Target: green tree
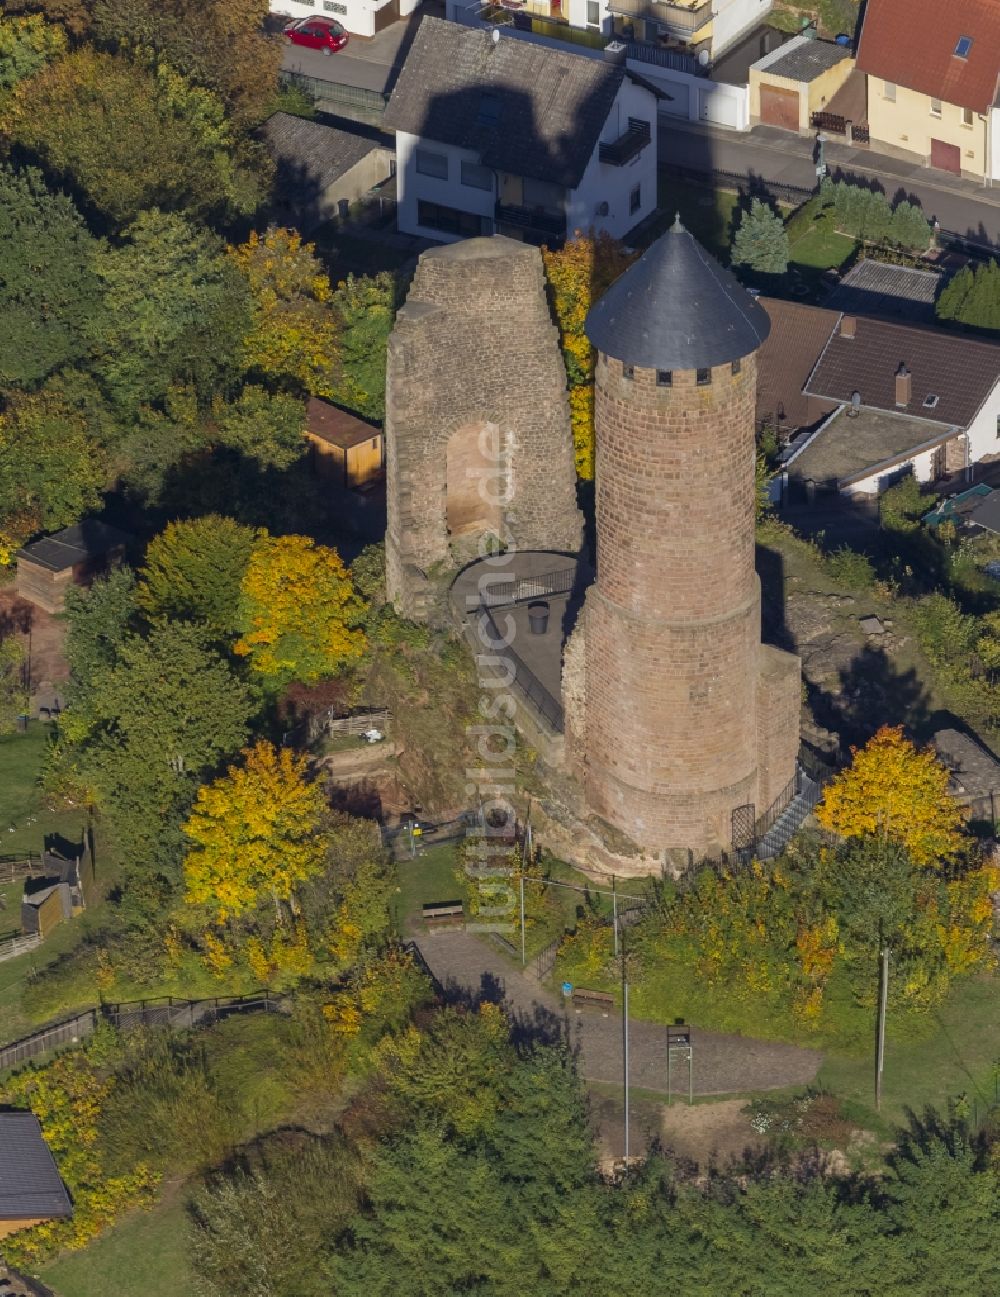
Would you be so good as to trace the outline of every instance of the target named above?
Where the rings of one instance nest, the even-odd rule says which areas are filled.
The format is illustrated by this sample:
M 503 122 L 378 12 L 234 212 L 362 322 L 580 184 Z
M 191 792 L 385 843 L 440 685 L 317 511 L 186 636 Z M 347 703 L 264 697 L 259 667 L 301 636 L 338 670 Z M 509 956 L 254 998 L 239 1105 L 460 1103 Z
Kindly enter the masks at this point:
M 152 540 L 147 550 L 136 597 L 138 605 L 152 622 L 191 621 L 203 624 L 215 641 L 228 642 L 238 634 L 240 587 L 255 539 L 254 530 L 225 517 L 209 515 L 195 519 L 170 523 L 161 534 Z
M 40 15 L 33 14 L 28 16 L 0 19 L 0 103 L 6 93 L 21 81 L 35 74 L 49 62 L 64 53 L 67 45 L 65 33 L 61 27 L 45 22 Z
M 246 385 L 232 404 L 217 403 L 214 411 L 222 444 L 253 458 L 263 467 L 287 468 L 302 456 L 304 450 L 305 404 L 301 398 L 285 393 L 271 393 L 258 385 Z
M 144 209 L 184 210 L 202 216 L 227 216 L 254 211 L 261 197 L 260 182 L 238 159 L 235 138 L 220 101 L 209 91 L 191 85 L 165 62 L 151 67 L 84 46 L 17 85 L 3 125 L 16 143 L 39 158 L 50 172 L 72 180 L 99 212 L 119 226 L 134 221 Z
M 100 288 L 91 263 L 97 243 L 89 234 L 84 221 L 68 197 L 48 191 L 40 172 L 34 169 L 19 171 L 5 165 L 0 168 L 0 242 L 4 249 L 3 273 L 0 277 L 0 311 L 4 324 L 0 334 L 0 383 L 34 386 L 58 367 L 78 362 L 86 355 L 88 326 L 100 308 Z
M 398 289 L 396 277 L 387 271 L 373 276 L 355 277 L 351 275 L 338 285 L 332 296 L 331 305 L 339 320 L 340 344 L 339 368 L 340 380 L 333 393 L 334 400 L 368 418 L 382 421 L 385 411 L 385 374 L 387 345 L 398 305 Z
M 188 80 L 220 96 L 240 123 L 253 123 L 263 119 L 276 92 L 281 50 L 280 43 L 268 36 L 263 27 L 268 14 L 267 0 L 211 0 L 207 3 L 195 0 L 97 0 L 92 5 L 92 30 L 95 40 L 114 49 L 132 52 L 152 51 Z
M 931 236 L 931 226 L 919 207 L 907 201 L 902 201 L 894 208 L 888 234 L 892 243 L 912 251 L 922 253 L 927 249 Z
M 72 524 L 99 505 L 101 488 L 105 485 L 107 469 L 103 451 L 90 436 L 86 420 L 54 391 L 14 397 L 0 419 L 0 528 L 23 539 L 36 530 L 55 531 Z
M 17 718 L 27 712 L 28 694 L 24 674 L 26 654 L 23 644 L 11 636 L 0 640 L 0 735 L 15 732 Z
M 89 588 L 71 587 L 66 592 L 65 612 L 68 624 L 65 649 L 70 671 L 70 697 L 73 702 L 80 702 L 117 662 L 122 647 L 135 625 L 136 617 L 135 577 L 130 568 L 124 566 L 95 581 Z
M 788 236 L 780 216 L 761 200 L 754 198 L 748 211 L 744 211 L 741 222 L 734 234 L 731 259 L 734 265 L 745 265 L 752 270 L 765 274 L 778 275 L 786 273 L 788 264 Z
M 936 304 L 936 312 L 939 319 L 946 320 L 986 329 L 1000 329 L 1000 265 L 995 261 L 990 261 L 972 270 L 965 266 L 943 287 Z
M 165 407 L 171 389 L 190 388 L 203 404 L 238 374 L 238 351 L 249 317 L 249 297 L 242 279 L 226 258 L 221 240 L 180 216 L 148 211 L 129 228 L 125 244 L 102 251 L 95 262 L 104 295 L 105 310 L 94 336 L 96 373 L 109 396 L 120 409 L 130 412 L 157 402 Z

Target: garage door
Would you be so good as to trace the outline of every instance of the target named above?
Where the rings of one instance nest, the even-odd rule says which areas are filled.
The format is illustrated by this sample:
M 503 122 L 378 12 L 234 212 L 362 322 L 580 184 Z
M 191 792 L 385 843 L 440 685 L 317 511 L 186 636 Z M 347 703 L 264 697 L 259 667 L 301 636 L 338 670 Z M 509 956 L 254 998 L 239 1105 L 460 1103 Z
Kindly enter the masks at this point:
M 738 99 L 730 94 L 704 89 L 701 92 L 701 105 L 700 120 L 724 126 L 737 127 Z
M 936 139 L 931 139 L 931 166 L 940 169 L 960 174 L 961 170 L 961 151 L 959 146 L 950 144 Z
M 762 84 L 760 88 L 760 105 L 761 119 L 763 123 L 798 132 L 799 127 L 799 93 L 794 90 Z

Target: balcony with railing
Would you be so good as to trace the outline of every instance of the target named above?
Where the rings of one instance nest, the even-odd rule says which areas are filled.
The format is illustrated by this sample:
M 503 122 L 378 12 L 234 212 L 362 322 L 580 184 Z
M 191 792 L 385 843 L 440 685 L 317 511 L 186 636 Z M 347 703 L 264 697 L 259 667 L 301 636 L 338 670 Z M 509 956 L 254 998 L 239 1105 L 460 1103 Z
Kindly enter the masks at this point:
M 599 143 L 599 161 L 614 166 L 625 166 L 647 146 L 651 143 L 651 122 L 629 116 L 627 128 L 615 141 Z
M 706 0 L 700 4 L 688 6 L 672 3 L 667 0 L 609 0 L 608 8 L 615 16 L 642 20 L 659 24 L 664 33 L 683 39 L 689 40 L 712 20 L 712 1 Z
M 564 214 L 541 208 L 500 203 L 496 205 L 495 218 L 499 233 L 509 232 L 521 235 L 527 242 L 541 243 L 555 239 L 562 240 L 566 234 L 566 220 Z

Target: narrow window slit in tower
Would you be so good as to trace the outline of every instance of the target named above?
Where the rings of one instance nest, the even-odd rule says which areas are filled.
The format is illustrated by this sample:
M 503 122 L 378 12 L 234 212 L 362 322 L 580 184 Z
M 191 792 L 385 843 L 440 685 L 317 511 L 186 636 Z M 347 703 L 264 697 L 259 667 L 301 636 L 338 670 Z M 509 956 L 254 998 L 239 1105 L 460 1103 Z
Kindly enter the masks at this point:
M 712 372 L 710 368 L 698 368 L 696 371 L 696 385 L 703 386 L 711 385 L 712 379 Z

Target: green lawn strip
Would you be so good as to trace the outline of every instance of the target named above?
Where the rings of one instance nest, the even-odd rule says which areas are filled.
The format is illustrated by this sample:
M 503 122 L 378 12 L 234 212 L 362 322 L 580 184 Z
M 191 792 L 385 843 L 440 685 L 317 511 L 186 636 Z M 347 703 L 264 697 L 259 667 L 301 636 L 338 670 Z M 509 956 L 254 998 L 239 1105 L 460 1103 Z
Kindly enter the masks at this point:
M 455 874 L 458 863 L 457 844 L 445 844 L 426 848 L 412 860 L 403 860 L 397 863 L 398 890 L 392 907 L 393 921 L 397 931 L 404 933 L 421 923 L 422 905 L 462 899 L 463 887 Z
M 998 1099 L 1000 1052 L 1000 978 L 985 976 L 962 982 L 946 1002 L 929 1014 L 927 1035 L 921 1039 L 894 1040 L 890 1031 L 884 1058 L 882 1120 L 903 1124 L 908 1109 L 920 1114 L 927 1105 L 943 1110 L 949 1101 L 965 1094 L 979 1119 Z M 828 1053 L 818 1075 L 818 1083 L 874 1118 L 874 1047 L 863 1056 L 850 1058 Z
M 855 250 L 855 241 L 828 226 L 813 225 L 800 237 L 791 242 L 789 248 L 789 263 L 808 268 L 823 270 L 839 268 Z
M 132 1213 L 82 1251 L 68 1254 L 42 1268 L 39 1277 L 60 1297 L 163 1297 L 192 1292 L 193 1276 L 187 1256 L 185 1206 L 170 1194 L 148 1212 Z
M 0 856 L 26 852 L 40 855 L 46 834 L 58 834 L 72 842 L 80 842 L 87 815 L 82 808 L 49 809 L 39 782 L 48 739 L 47 727 L 38 722 L 31 722 L 26 733 L 0 736 Z M 33 816 L 35 823 L 27 823 Z

